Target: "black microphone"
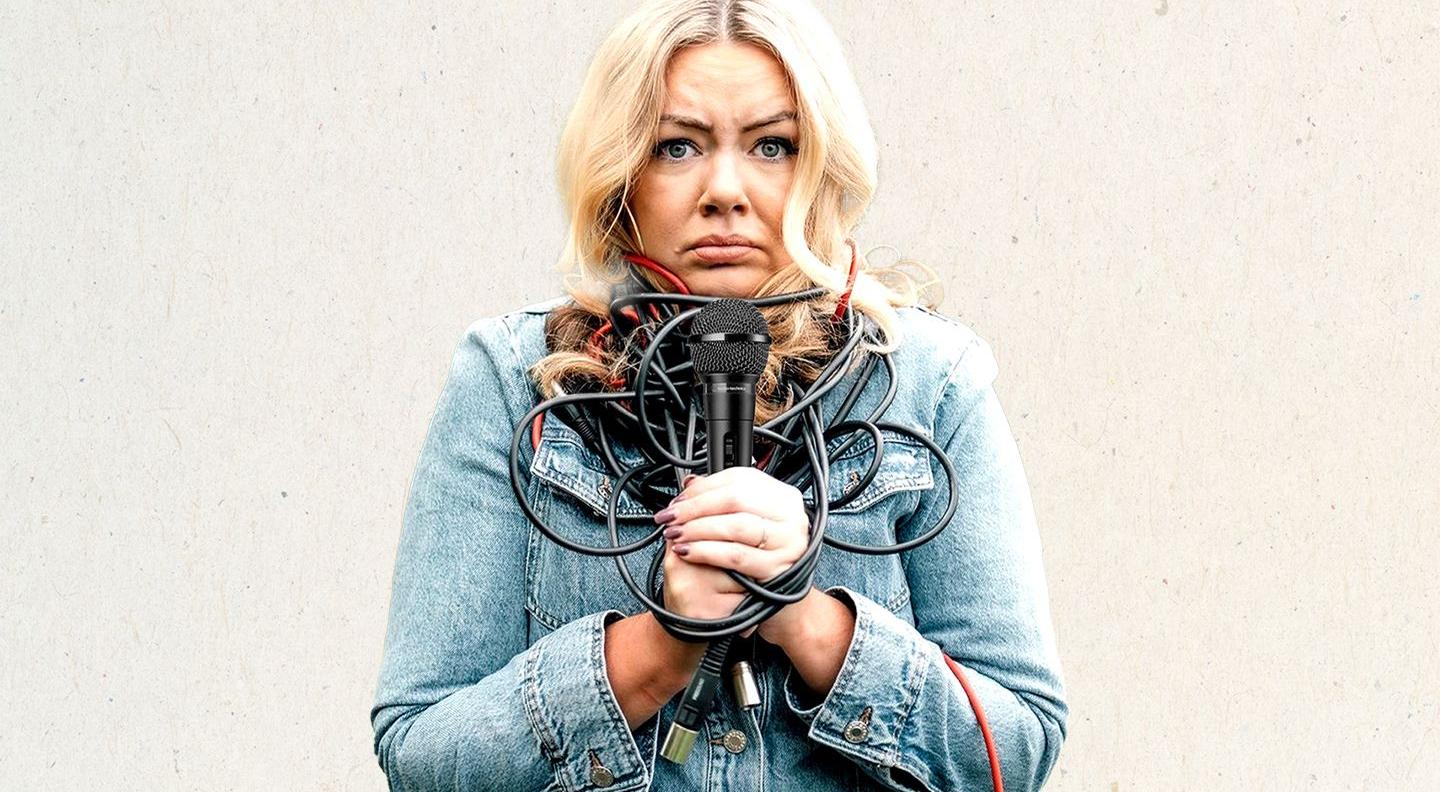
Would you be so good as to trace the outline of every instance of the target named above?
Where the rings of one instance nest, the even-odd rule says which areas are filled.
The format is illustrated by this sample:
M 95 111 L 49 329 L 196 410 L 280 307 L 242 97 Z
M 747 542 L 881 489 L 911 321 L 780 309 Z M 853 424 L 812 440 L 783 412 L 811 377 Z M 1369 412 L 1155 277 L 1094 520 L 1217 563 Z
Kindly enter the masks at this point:
M 708 472 L 715 473 L 730 467 L 751 465 L 755 406 L 755 386 L 767 362 L 771 340 L 764 316 L 749 302 L 733 298 L 721 298 L 706 305 L 693 319 L 689 339 L 694 376 L 703 386 L 708 444 Z
M 689 342 L 695 378 L 702 384 L 707 432 L 707 458 L 709 473 L 752 464 L 755 386 L 767 362 L 771 340 L 763 314 L 747 301 L 724 297 L 706 304 L 692 320 Z M 728 636 L 711 642 L 685 691 L 659 753 L 671 762 L 684 763 L 689 755 L 704 716 L 717 692 L 722 669 L 733 639 Z M 746 679 L 743 673 L 737 675 L 736 684 L 746 690 Z M 748 699 L 741 704 L 747 708 L 759 703 L 756 694 L 753 705 Z

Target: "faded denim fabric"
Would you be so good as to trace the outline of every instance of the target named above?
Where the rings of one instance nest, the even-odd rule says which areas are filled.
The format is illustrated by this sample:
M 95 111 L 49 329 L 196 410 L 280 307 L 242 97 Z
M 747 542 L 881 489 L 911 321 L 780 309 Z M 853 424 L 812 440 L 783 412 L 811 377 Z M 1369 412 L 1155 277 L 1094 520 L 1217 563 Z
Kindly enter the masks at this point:
M 897 396 L 881 420 L 917 428 L 945 448 L 956 468 L 959 506 L 949 526 L 930 542 L 901 555 L 867 556 L 824 548 L 813 583 L 844 601 L 857 614 L 854 636 L 834 686 L 816 701 L 778 648 L 757 639 L 754 665 L 762 697 L 759 740 L 726 686 L 717 697 L 686 765 L 660 759 L 657 749 L 674 713 L 675 698 L 632 734 L 622 716 L 604 665 L 604 625 L 643 609 L 622 583 L 612 560 L 573 553 L 546 540 L 516 506 L 508 475 L 509 446 L 514 426 L 538 400 L 525 370 L 544 354 L 543 321 L 562 297 L 473 323 L 459 344 L 414 470 L 397 554 L 387 634 L 372 717 L 377 758 L 394 790 L 793 790 L 812 792 L 871 789 L 991 790 L 985 745 L 966 695 L 941 656 L 942 650 L 961 664 L 987 715 L 1009 792 L 1038 789 L 1048 777 L 1064 739 L 1068 710 L 1051 622 L 1038 533 L 1018 449 L 992 386 L 998 371 L 990 346 L 960 322 L 922 308 L 899 308 L 905 338 L 895 354 Z M 881 470 L 860 497 L 831 513 L 827 534 L 871 546 L 902 542 L 931 527 L 947 501 L 943 468 L 913 439 L 888 432 Z M 609 543 L 602 515 L 613 484 L 604 464 L 559 417 L 551 416 L 529 465 L 528 495 L 547 524 L 588 545 Z M 872 442 L 865 437 L 831 465 L 832 498 L 860 479 L 870 462 Z M 886 373 L 879 367 L 850 415 L 866 417 L 885 391 Z M 844 384 L 826 396 L 824 416 L 830 420 L 848 389 Z M 738 753 L 726 748 L 721 736 L 738 728 L 748 740 Z M 650 514 L 625 491 L 618 500 L 623 514 Z M 649 557 L 630 556 L 631 573 L 643 583 Z M 626 466 L 640 459 L 638 450 L 623 445 L 616 454 Z M 643 526 L 622 526 L 622 541 L 645 535 Z

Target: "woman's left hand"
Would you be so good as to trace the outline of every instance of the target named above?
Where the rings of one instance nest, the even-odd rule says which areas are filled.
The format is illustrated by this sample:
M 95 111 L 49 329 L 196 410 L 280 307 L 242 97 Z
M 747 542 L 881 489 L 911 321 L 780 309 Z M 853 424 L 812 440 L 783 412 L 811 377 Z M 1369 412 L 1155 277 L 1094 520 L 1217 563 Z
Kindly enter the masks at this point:
M 664 535 L 672 550 L 686 562 L 730 569 L 763 583 L 788 569 L 802 556 L 809 544 L 809 520 L 800 490 L 750 466 L 736 466 L 710 475 L 687 477 L 682 494 L 665 509 L 655 515 L 656 522 L 670 524 Z M 775 636 L 767 635 L 766 625 L 804 604 L 803 600 L 787 607 L 759 626 L 761 636 L 775 643 Z

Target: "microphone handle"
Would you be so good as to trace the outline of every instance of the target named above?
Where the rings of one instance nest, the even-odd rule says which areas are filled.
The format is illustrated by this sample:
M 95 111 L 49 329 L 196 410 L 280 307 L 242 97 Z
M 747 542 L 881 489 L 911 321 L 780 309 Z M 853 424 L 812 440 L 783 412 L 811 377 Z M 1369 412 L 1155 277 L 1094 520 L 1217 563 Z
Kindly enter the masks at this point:
M 708 472 L 713 474 L 729 467 L 752 465 L 754 417 L 755 411 L 755 387 L 758 377 L 740 374 L 722 374 L 706 378 L 704 391 L 708 441 Z

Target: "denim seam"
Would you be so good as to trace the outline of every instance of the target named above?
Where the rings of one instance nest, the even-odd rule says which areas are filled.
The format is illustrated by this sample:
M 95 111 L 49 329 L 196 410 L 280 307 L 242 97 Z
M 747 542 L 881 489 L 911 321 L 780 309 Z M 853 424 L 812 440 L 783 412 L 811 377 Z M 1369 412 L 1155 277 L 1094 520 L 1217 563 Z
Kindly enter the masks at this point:
M 909 601 L 910 595 L 910 590 L 908 586 L 902 586 L 896 594 L 887 601 L 886 607 L 898 616 L 899 608 Z
M 551 613 L 539 602 L 537 597 L 531 595 L 527 597 L 527 609 L 535 618 L 552 631 L 557 629 L 565 623 L 561 621 L 555 615 Z
M 879 749 L 851 744 L 835 737 L 831 732 L 836 730 L 842 731 L 849 721 L 831 705 L 849 696 L 857 674 L 855 667 L 861 660 L 870 635 L 869 617 L 862 615 L 862 608 L 857 607 L 853 640 L 830 692 L 823 701 L 809 731 L 812 738 L 841 752 L 879 764 L 884 754 Z
M 557 740 L 549 728 L 540 698 L 537 669 L 539 652 L 536 646 L 527 651 L 525 663 L 524 703 L 528 719 L 532 729 L 540 743 L 542 753 L 550 764 L 555 781 L 562 789 L 573 792 L 566 780 L 563 759 Z
M 591 495 L 592 489 L 589 485 L 598 482 L 602 477 L 613 485 L 612 477 L 607 473 L 595 471 L 577 460 L 577 464 L 595 475 L 587 479 L 580 471 L 570 472 L 552 460 L 557 455 L 554 446 L 564 444 L 578 450 L 577 445 L 567 440 L 542 437 L 541 447 L 531 465 L 531 473 L 537 478 L 571 495 L 602 516 L 608 504 Z M 631 517 L 648 516 L 652 512 L 640 504 L 627 492 L 621 492 L 618 515 Z
M 920 692 L 928 675 L 929 665 L 922 649 L 915 647 L 909 653 L 910 669 L 907 682 L 907 700 L 899 713 L 894 729 L 895 742 L 891 764 L 898 764 L 901 754 L 903 730 L 918 701 Z
M 926 780 L 932 775 L 922 762 L 923 774 L 904 760 L 905 756 L 901 752 L 903 727 L 911 721 L 910 716 L 918 705 L 919 699 L 932 668 L 923 648 L 912 652 L 912 660 L 918 660 L 918 681 L 910 687 L 911 695 L 909 704 L 897 725 L 896 752 L 893 765 L 901 768 L 925 785 L 927 792 L 937 792 L 936 788 Z
M 894 474 L 887 477 L 880 473 L 862 496 L 840 508 L 830 510 L 829 514 L 858 514 L 890 495 L 903 491 L 928 491 L 933 485 L 933 478 L 927 474 Z M 804 502 L 813 509 L 813 498 L 805 498 Z
M 539 542 L 549 542 L 533 524 L 529 525 L 530 536 L 527 542 L 526 561 L 526 597 L 525 608 L 534 618 L 551 631 L 558 629 L 564 622 L 541 604 L 538 595 L 538 584 L 536 577 L 540 562 L 539 553 Z M 532 482 L 530 489 L 531 504 L 537 516 L 543 521 L 548 517 L 550 497 L 538 497 L 540 487 Z
M 598 496 L 593 497 L 589 494 L 592 490 L 590 484 L 595 483 L 595 479 L 587 480 L 577 475 L 569 475 L 557 472 L 552 469 L 545 469 L 535 473 L 536 477 L 579 500 L 593 512 L 603 516 L 604 509 L 608 508 L 608 500 L 602 504 Z M 638 517 L 652 515 L 652 511 L 638 504 L 627 494 L 622 494 L 617 515 L 624 517 Z
M 616 747 L 611 759 L 617 780 L 636 771 L 624 739 L 633 744 L 633 737 L 618 708 L 618 701 L 612 706 L 613 695 L 610 691 L 604 664 L 604 637 L 605 621 L 610 611 L 602 611 L 598 617 L 593 617 L 596 625 L 590 630 L 590 656 L 591 680 L 602 703 L 606 716 L 606 724 L 617 733 L 621 734 L 622 740 Z M 642 762 L 637 781 L 643 784 L 646 780 Z M 620 790 L 632 788 L 627 785 Z M 635 753 L 639 755 L 637 745 Z

